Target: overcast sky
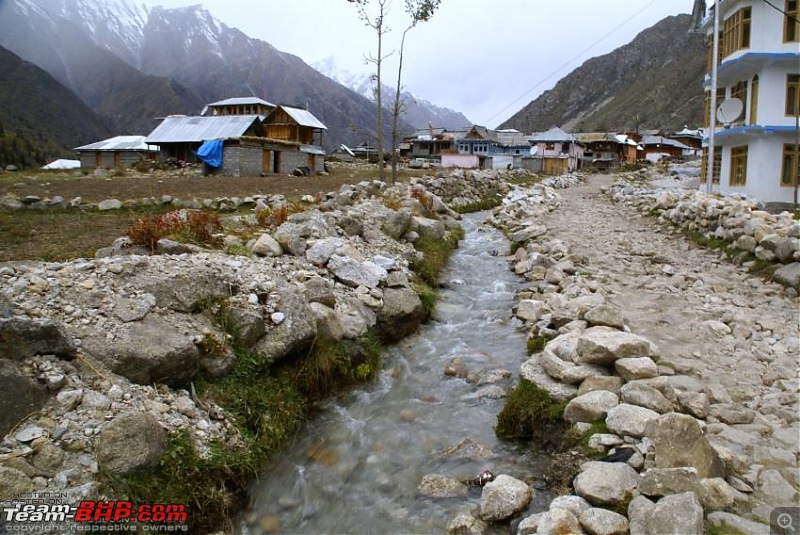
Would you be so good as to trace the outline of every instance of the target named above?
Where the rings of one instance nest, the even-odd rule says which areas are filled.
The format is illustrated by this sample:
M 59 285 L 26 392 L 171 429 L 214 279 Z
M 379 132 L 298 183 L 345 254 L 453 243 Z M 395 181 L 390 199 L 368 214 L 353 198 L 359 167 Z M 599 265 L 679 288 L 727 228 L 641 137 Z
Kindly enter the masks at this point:
M 473 123 L 495 127 L 588 59 L 607 53 L 629 42 L 640 32 L 668 16 L 691 12 L 693 0 L 441 0 L 441 6 L 430 21 L 419 25 L 408 33 L 404 58 L 403 86 L 418 97 L 463 112 Z M 373 66 L 365 65 L 364 54 L 376 53 L 376 34 L 359 20 L 355 5 L 345 0 L 141 0 L 148 4 L 174 7 L 202 4 L 217 18 L 229 26 L 236 27 L 251 37 L 265 40 L 280 50 L 297 55 L 309 64 L 332 57 L 339 69 L 368 72 Z M 384 36 L 384 51 L 396 50 L 408 19 L 404 12 L 404 0 L 390 0 L 389 33 Z M 395 84 L 397 64 L 393 57 L 385 62 L 384 79 L 391 86 Z M 367 5 L 373 13 L 376 6 L 373 0 Z

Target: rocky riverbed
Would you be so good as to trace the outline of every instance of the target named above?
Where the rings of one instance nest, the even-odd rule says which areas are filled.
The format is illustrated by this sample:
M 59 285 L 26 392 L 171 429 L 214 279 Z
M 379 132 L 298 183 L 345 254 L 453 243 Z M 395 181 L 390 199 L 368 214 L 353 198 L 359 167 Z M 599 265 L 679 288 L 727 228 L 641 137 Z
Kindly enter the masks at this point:
M 720 253 L 693 245 L 677 230 L 626 205 L 643 206 L 646 213 L 659 200 L 669 212 L 661 220 L 696 211 L 709 227 L 707 210 L 712 206 L 720 217 L 737 212 L 743 227 L 750 218 L 750 210 L 727 208 L 742 201 L 703 198 L 692 192 L 657 190 L 639 180 L 639 198 L 629 183 L 611 187 L 612 177 L 596 175 L 561 192 L 559 209 L 545 212 L 523 199 L 495 211 L 490 221 L 522 245 L 510 259 L 510 268 L 532 282 L 521 294 L 515 313 L 530 326 L 530 336 L 547 338 L 546 346 L 523 365 L 519 376 L 547 390 L 553 397 L 570 400 L 563 416 L 579 430 L 588 430 L 591 422 L 603 422 L 606 430 L 589 436 L 588 446 L 612 457 L 583 464 L 574 480 L 574 494 L 556 499 L 545 512 L 523 518 L 516 526 L 516 533 L 702 533 L 712 525 L 747 533 L 770 533 L 770 516 L 776 507 L 797 506 L 800 487 L 798 401 L 799 312 L 796 289 L 749 274 L 745 266 L 734 265 Z M 755 213 L 748 228 L 760 228 L 754 246 L 772 261 L 777 243 L 793 252 L 799 250 L 791 217 Z M 480 532 L 484 514 L 454 519 L 450 533 Z M 748 233 L 735 231 L 728 237 L 738 240 Z M 605 192 L 626 203 L 613 204 Z M 790 253 L 781 255 L 790 263 L 797 258 Z

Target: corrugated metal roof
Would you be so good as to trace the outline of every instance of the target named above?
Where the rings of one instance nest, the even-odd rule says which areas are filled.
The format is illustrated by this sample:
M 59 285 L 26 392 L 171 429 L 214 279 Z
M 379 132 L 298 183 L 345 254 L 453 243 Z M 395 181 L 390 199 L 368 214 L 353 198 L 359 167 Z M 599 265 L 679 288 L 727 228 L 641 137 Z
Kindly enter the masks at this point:
M 528 140 L 532 142 L 564 142 L 562 141 L 572 142 L 576 141 L 575 136 L 566 132 L 557 126 L 545 132 L 539 133 L 534 133 Z
M 255 104 L 264 105 L 275 107 L 275 104 L 266 101 L 260 98 L 256 97 L 234 97 L 211 103 L 206 106 L 210 107 L 215 106 L 240 105 L 251 105 Z
M 660 136 L 644 136 L 642 140 L 642 145 L 647 146 L 655 145 L 662 144 L 660 145 L 672 146 L 681 149 L 690 149 L 692 148 L 676 140 Z
M 320 146 L 312 145 L 300 145 L 300 151 L 307 154 L 322 155 L 326 154 L 324 150 Z
M 150 143 L 165 143 L 198 142 L 214 139 L 233 139 L 241 137 L 260 118 L 256 115 L 231 115 L 229 116 L 210 116 L 168 117 L 163 120 L 161 124 L 148 135 L 146 141 Z
M 112 138 L 75 148 L 74 151 L 122 151 L 126 150 L 139 151 L 158 151 L 159 147 L 148 146 L 145 140 L 145 136 L 118 136 Z
M 48 170 L 52 170 L 75 169 L 80 168 L 81 164 L 79 160 L 63 159 L 58 159 L 42 167 L 42 169 Z
M 301 126 L 316 128 L 327 130 L 327 127 L 310 112 L 307 110 L 285 106 L 279 106 L 285 111 Z

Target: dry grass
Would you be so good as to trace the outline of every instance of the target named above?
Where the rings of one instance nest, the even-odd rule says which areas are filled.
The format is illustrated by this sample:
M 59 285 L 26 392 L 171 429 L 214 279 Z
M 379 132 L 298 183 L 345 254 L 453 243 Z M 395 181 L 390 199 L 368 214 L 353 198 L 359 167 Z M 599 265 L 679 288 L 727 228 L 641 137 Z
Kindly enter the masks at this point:
M 184 199 L 283 194 L 291 201 L 298 201 L 302 195 L 318 195 L 337 190 L 344 184 L 353 184 L 365 180 L 377 179 L 377 170 L 373 168 L 337 168 L 328 176 L 298 177 L 275 176 L 261 177 L 219 177 L 182 174 L 178 171 L 143 174 L 130 170 L 121 176 L 101 177 L 72 172 L 0 173 L 0 197 L 10 194 L 20 198 L 31 195 L 43 198 L 61 196 L 68 200 L 79 197 L 86 203 L 112 198 L 123 200 L 168 196 Z M 134 221 L 146 215 L 161 214 L 175 207 L 126 209 L 102 212 L 75 210 L 23 210 L 11 212 L 0 211 L 0 261 L 23 260 L 60 261 L 83 257 L 91 257 L 97 249 L 110 245 L 113 240 L 126 234 Z M 401 180 L 406 181 L 412 176 L 422 176 L 422 171 L 410 170 L 401 172 Z

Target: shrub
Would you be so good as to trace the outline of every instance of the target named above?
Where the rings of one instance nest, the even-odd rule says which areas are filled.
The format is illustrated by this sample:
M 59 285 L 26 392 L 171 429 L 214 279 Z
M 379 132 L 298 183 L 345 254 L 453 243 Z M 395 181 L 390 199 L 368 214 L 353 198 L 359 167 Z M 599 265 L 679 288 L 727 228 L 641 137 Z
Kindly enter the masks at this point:
M 223 229 L 219 217 L 215 212 L 177 210 L 168 213 L 141 217 L 135 220 L 128 229 L 127 235 L 134 244 L 147 247 L 151 252 L 155 251 L 158 240 L 167 237 L 183 242 L 195 243 L 201 245 L 216 245 L 218 241 L 214 235 Z
M 545 448 L 554 449 L 557 445 L 563 432 L 567 427 L 562 417 L 567 401 L 558 402 L 551 399 L 547 392 L 533 383 L 523 379 L 509 394 L 503 408 L 497 417 L 496 435 L 501 438 L 521 438 L 532 439 L 540 443 Z

